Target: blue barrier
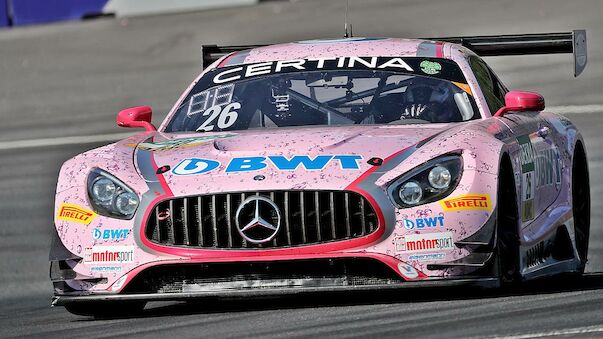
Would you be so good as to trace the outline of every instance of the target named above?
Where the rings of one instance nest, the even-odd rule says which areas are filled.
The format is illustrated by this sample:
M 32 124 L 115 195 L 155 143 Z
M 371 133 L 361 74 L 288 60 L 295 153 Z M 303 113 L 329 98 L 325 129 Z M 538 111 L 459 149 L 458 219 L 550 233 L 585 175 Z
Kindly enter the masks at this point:
M 9 1 L 12 9 L 12 25 L 23 25 L 48 22 L 67 20 L 78 20 L 85 16 L 96 15 L 102 14 L 103 8 L 109 0 L 0 0 L 0 3 Z
M 79 20 L 86 17 L 98 16 L 110 13 L 119 16 L 130 16 L 199 10 L 226 7 L 257 4 L 260 0 L 136 0 L 0 0 L 0 27 L 12 25 L 16 26 L 70 20 Z
M 5 27 L 9 25 L 8 17 L 8 5 L 7 0 L 0 0 L 0 27 Z

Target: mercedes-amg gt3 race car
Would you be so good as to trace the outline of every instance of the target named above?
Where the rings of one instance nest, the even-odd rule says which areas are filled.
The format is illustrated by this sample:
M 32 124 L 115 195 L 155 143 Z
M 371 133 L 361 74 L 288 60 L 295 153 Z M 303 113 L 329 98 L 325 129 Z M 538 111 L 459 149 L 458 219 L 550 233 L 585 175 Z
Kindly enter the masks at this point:
M 588 173 L 584 140 L 574 125 L 565 117 L 545 111 L 544 97 L 533 92 L 509 91 L 480 56 L 573 52 L 577 76 L 586 66 L 585 31 L 567 33 L 430 39 L 353 38 L 307 41 L 268 46 L 204 47 L 203 59 L 211 63 L 188 88 L 158 128 L 151 124 L 151 107 L 125 108 L 117 117 L 118 126 L 146 128 L 144 132 L 79 155 L 65 162 L 60 171 L 55 198 L 55 236 L 50 255 L 50 274 L 55 294 L 53 305 L 62 305 L 75 314 L 108 315 L 139 310 L 149 301 L 218 297 L 271 296 L 288 293 L 457 285 L 493 286 L 566 272 L 583 273 L 587 259 L 590 208 Z

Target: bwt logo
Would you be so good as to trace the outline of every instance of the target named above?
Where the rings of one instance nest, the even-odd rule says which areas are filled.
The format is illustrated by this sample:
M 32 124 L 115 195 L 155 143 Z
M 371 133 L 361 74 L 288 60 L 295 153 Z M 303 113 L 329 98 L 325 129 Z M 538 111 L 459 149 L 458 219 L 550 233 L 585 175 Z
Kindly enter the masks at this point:
M 93 239 L 98 240 L 122 240 L 126 239 L 131 230 L 126 229 L 111 229 L 101 230 L 97 228 L 95 228 L 92 232 Z
M 306 156 L 294 156 L 290 158 L 283 156 L 275 156 L 239 157 L 231 159 L 225 170 L 226 173 L 230 173 L 254 171 L 264 169 L 270 165 L 280 171 L 293 171 L 301 167 L 309 171 L 316 170 L 321 170 L 326 167 L 329 163 L 336 162 L 344 170 L 356 170 L 360 169 L 358 161 L 363 158 L 359 155 L 320 155 L 313 158 Z M 172 172 L 177 175 L 196 175 L 210 172 L 216 169 L 221 165 L 219 161 L 197 158 L 191 158 L 183 160 L 173 168 Z
M 411 230 L 415 228 L 419 229 L 428 228 L 433 228 L 439 226 L 444 227 L 444 216 L 437 216 L 439 217 L 418 218 L 413 220 L 407 219 L 404 220 L 404 226 L 407 230 Z

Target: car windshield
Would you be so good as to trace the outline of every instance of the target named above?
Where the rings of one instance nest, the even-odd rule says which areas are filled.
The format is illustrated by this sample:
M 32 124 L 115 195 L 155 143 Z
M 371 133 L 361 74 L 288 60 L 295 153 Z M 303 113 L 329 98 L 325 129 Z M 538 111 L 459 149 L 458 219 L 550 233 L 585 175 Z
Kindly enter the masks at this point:
M 312 65 L 309 60 L 296 60 L 243 65 L 219 68 L 207 73 L 192 89 L 180 105 L 166 127 L 166 132 L 205 131 L 228 131 L 258 128 L 322 125 L 439 123 L 460 122 L 479 118 L 478 110 L 469 87 L 457 64 L 451 61 L 442 59 L 408 58 L 341 58 L 328 60 L 320 59 Z

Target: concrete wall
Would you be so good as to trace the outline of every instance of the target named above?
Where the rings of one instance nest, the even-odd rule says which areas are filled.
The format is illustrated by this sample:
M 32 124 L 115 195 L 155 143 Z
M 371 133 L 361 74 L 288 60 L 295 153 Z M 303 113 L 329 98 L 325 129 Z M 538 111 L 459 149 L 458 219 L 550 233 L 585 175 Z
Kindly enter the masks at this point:
M 130 16 L 154 14 L 172 12 L 179 12 L 217 8 L 256 4 L 260 0 L 172 0 L 168 1 L 162 0 L 110 0 L 105 7 L 104 11 L 108 13 L 114 13 L 118 16 Z

